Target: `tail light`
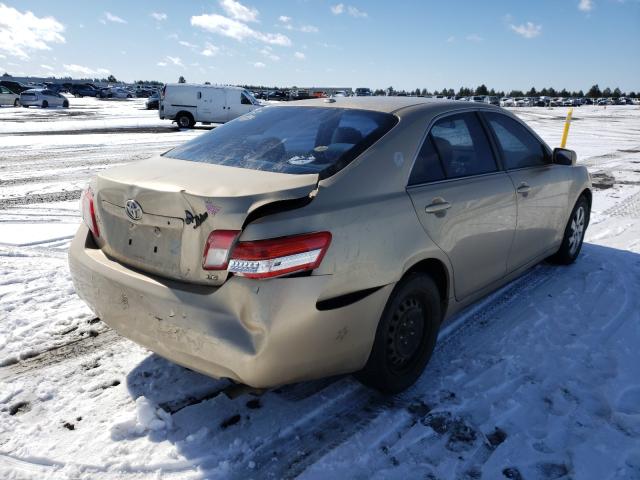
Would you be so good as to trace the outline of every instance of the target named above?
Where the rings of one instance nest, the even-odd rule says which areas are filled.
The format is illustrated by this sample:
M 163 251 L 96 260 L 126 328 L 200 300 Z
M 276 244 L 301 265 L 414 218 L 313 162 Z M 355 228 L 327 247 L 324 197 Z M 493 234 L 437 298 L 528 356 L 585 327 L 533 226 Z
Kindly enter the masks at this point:
M 229 230 L 216 230 L 209 234 L 205 247 L 203 258 L 203 269 L 208 270 L 227 270 L 228 262 L 229 253 L 238 236 L 241 231 Z
M 240 242 L 234 243 L 240 232 L 234 231 L 214 231 L 209 236 L 205 250 L 203 268 L 208 269 L 225 269 L 240 276 L 259 279 L 275 277 L 298 272 L 314 270 L 319 266 L 331 242 L 331 234 L 327 232 L 320 232 L 263 240 Z
M 97 221 L 94 199 L 93 193 L 91 189 L 88 189 L 83 192 L 81 199 L 81 204 L 82 216 L 85 223 L 96 238 L 100 237 L 100 233 Z

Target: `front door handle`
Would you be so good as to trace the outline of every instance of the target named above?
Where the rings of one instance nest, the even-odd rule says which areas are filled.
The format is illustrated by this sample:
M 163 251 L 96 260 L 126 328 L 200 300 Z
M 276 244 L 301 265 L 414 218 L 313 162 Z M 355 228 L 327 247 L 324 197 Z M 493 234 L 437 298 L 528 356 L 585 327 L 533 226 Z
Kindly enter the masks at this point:
M 451 208 L 451 203 L 450 203 L 439 197 L 434 198 L 431 204 L 425 207 L 425 212 L 429 214 L 435 214 L 442 213 Z
M 529 193 L 531 189 L 530 185 L 525 182 L 521 182 L 519 186 L 517 188 L 517 192 L 521 194 L 525 195 Z

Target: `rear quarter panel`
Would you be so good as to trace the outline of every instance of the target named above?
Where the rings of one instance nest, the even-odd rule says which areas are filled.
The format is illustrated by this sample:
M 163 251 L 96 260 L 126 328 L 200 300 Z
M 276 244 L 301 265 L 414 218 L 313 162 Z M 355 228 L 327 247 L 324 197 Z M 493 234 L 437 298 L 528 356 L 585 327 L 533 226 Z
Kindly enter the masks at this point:
M 329 231 L 332 235 L 332 242 L 321 265 L 313 274 L 333 276 L 322 293 L 322 299 L 397 282 L 408 269 L 420 260 L 431 258 L 439 259 L 451 271 L 447 257 L 426 235 L 417 217 L 410 198 L 406 191 L 406 183 L 418 148 L 429 120 L 423 112 L 408 112 L 389 133 L 345 168 L 329 178 L 320 181 L 317 194 L 311 203 L 302 208 L 265 217 L 247 226 L 242 236 L 243 241 L 317 231 Z

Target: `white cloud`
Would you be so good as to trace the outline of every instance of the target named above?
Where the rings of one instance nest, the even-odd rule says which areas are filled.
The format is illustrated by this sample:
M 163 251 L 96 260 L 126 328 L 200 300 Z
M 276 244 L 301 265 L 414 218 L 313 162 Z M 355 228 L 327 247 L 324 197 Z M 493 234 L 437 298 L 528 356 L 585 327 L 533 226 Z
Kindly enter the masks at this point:
M 330 6 L 331 12 L 335 15 L 340 15 L 346 12 L 350 15 L 356 18 L 364 18 L 368 17 L 367 12 L 362 11 L 355 7 L 350 5 L 346 5 L 342 3 L 341 3 Z
M 153 12 L 149 15 L 157 21 L 163 21 L 167 20 L 168 17 L 166 13 L 160 12 Z
M 220 5 L 227 15 L 236 20 L 244 22 L 257 22 L 259 13 L 257 9 L 250 7 L 248 7 L 235 0 L 220 0 Z
M 449 36 L 447 39 L 447 43 L 451 43 L 455 42 L 456 38 L 455 36 Z
M 53 17 L 37 17 L 30 11 L 21 12 L 0 2 L 0 51 L 19 58 L 25 59 L 29 58 L 28 52 L 36 50 L 51 50 L 50 43 L 65 43 L 65 39 L 62 34 L 66 28 Z
M 467 41 L 474 42 L 482 42 L 484 39 L 480 36 L 479 35 L 474 33 L 474 34 L 467 35 L 465 38 Z
M 180 57 L 165 56 L 166 60 L 173 64 L 173 65 L 180 66 L 184 66 Z
M 256 62 L 252 65 L 256 68 L 264 68 L 267 66 L 262 62 Z
M 291 46 L 291 40 L 286 36 L 282 34 L 264 33 L 253 29 L 247 25 L 239 21 L 216 14 L 205 14 L 191 17 L 191 25 L 202 28 L 210 32 L 225 36 L 240 41 L 247 39 L 254 39 L 268 44 L 286 46 Z
M 369 17 L 367 13 L 358 9 L 357 8 L 352 6 L 348 6 L 347 8 L 349 15 L 350 15 L 356 18 L 364 18 Z
M 127 23 L 127 21 L 120 17 L 109 12 L 105 12 L 105 20 L 109 21 L 109 22 L 125 24 Z
M 75 64 L 64 64 L 63 66 L 67 74 L 74 75 L 82 75 L 91 77 L 98 74 L 108 74 L 109 70 L 102 68 L 93 69 L 89 67 L 84 66 Z
M 280 59 L 279 55 L 274 54 L 271 47 L 267 46 L 260 50 L 260 53 L 270 60 L 275 61 L 279 61 Z
M 511 24 L 509 26 L 511 30 L 525 38 L 530 39 L 540 35 L 542 29 L 542 25 L 536 25 L 531 22 L 526 22 L 525 24 L 517 25 Z
M 50 71 L 53 71 L 54 69 L 53 67 L 45 64 L 41 64 L 40 67 Z
M 578 6 L 579 10 L 586 12 L 590 12 L 594 7 L 594 3 L 593 0 L 580 0 Z
M 191 43 L 187 41 L 182 40 L 178 42 L 181 45 L 190 48 L 197 48 L 197 45 Z
M 218 54 L 220 49 L 216 46 L 208 42 L 207 42 L 204 49 L 202 50 L 201 55 L 209 57 L 214 56 Z
M 169 65 L 173 65 L 181 67 L 184 67 L 183 63 L 180 57 L 177 57 L 167 56 L 162 60 L 158 62 L 157 61 L 157 66 L 164 67 L 168 66 Z
M 291 22 L 292 18 L 288 16 L 280 16 L 279 19 L 279 21 L 283 23 L 287 23 Z
M 316 33 L 320 30 L 315 26 L 311 25 L 302 25 L 299 30 L 302 32 L 307 33 Z
M 306 57 L 304 53 L 297 51 L 294 53 L 294 57 L 299 60 L 304 60 Z

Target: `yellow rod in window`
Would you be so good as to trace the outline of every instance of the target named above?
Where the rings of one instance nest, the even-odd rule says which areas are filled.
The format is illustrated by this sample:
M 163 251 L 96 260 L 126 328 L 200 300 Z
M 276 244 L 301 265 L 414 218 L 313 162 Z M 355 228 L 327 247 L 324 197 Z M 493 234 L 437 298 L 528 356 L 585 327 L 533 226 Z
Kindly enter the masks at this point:
M 572 118 L 573 108 L 570 108 L 567 114 L 566 120 L 565 121 L 563 133 L 560 147 L 565 148 L 569 131 L 571 120 Z

